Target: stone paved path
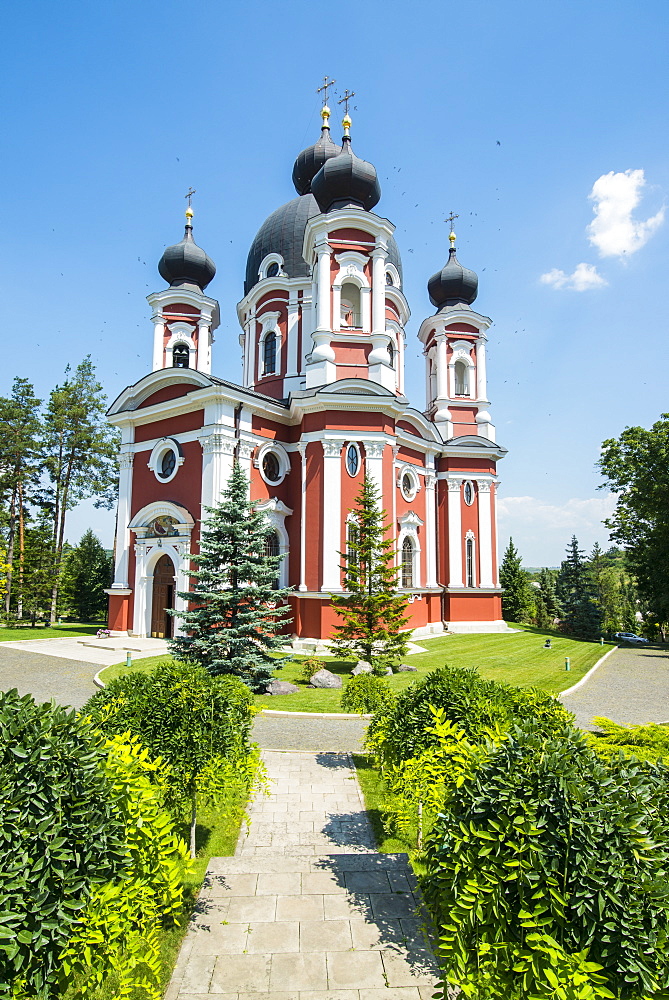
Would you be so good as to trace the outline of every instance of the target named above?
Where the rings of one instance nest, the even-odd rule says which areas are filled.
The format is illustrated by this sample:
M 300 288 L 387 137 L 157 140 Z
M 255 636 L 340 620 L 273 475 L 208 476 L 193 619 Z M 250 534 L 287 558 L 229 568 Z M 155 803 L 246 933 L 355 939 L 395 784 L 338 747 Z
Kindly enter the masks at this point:
M 251 806 L 249 832 L 243 828 L 234 858 L 212 858 L 165 1000 L 313 1000 L 426 1000 L 433 995 L 438 969 L 421 927 L 424 919 L 407 856 L 377 853 L 350 755 L 342 753 L 290 753 L 263 751 L 271 783 L 271 795 L 259 797 Z
M 629 725 L 669 721 L 669 650 L 651 646 L 646 648 L 632 647 L 622 647 L 613 652 L 580 689 L 561 698 L 562 704 L 576 715 L 576 724 L 581 728 L 590 729 L 593 716 L 605 716 L 620 724 Z

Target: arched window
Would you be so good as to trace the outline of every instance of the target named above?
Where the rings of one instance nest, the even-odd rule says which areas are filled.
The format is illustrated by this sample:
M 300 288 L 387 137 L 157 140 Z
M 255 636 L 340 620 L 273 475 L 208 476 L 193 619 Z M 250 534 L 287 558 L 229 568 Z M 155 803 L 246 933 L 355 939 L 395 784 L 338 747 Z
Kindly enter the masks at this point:
M 392 342 L 389 342 L 387 347 L 389 359 L 390 366 L 394 368 L 395 358 L 395 350 Z
M 355 547 L 357 540 L 357 523 L 350 519 L 347 523 L 346 534 L 346 569 L 355 567 L 357 562 L 356 557 Z
M 279 265 L 277 262 L 273 262 L 268 265 L 266 273 L 267 277 L 274 277 L 278 276 L 279 272 Z
M 414 549 L 413 544 L 410 538 L 406 537 L 403 542 L 402 546 L 401 569 L 401 585 L 403 589 L 411 589 L 413 586 L 413 577 Z
M 264 550 L 264 555 L 267 557 L 276 557 L 280 555 L 280 545 L 278 536 L 276 531 L 269 531 L 265 537 Z M 279 574 L 279 570 L 277 566 L 276 578 L 273 583 L 273 589 L 279 589 L 280 585 Z
M 360 290 L 358 286 L 351 282 L 344 282 L 341 289 L 341 327 L 352 327 L 356 328 L 361 327 L 361 303 Z
M 173 367 L 185 368 L 189 368 L 190 352 L 188 346 L 184 344 L 175 344 L 172 353 L 173 363 Z
M 276 334 L 273 332 L 269 332 L 264 339 L 263 350 L 263 374 L 273 374 L 276 370 Z
M 462 396 L 469 396 L 469 375 L 467 365 L 461 361 L 457 361 L 454 366 L 455 388 L 455 395 Z
M 474 558 L 474 540 L 470 536 L 466 541 L 466 586 L 471 588 L 475 587 Z

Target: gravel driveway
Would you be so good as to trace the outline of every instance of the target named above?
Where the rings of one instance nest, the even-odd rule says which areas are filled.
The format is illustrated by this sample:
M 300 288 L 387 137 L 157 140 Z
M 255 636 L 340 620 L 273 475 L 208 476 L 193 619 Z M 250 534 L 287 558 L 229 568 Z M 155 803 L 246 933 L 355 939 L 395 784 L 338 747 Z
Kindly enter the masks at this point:
M 0 690 L 6 691 L 16 687 L 20 694 L 31 694 L 39 704 L 53 699 L 58 703 L 80 709 L 98 689 L 93 680 L 101 665 L 80 660 L 68 659 L 31 651 L 8 648 L 5 643 L 0 643 Z
M 653 646 L 643 647 L 622 647 L 611 654 L 580 690 L 561 698 L 564 705 L 576 715 L 577 726 L 586 729 L 592 729 L 591 720 L 596 715 L 605 716 L 620 724 L 629 725 L 669 721 L 669 650 Z

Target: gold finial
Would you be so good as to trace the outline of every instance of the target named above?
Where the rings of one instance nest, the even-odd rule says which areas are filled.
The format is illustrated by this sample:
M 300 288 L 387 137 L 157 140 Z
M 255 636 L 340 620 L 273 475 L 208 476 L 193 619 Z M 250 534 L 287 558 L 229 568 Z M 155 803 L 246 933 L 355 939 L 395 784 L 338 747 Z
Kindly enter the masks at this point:
M 455 233 L 453 227 L 454 220 L 460 216 L 451 211 L 448 217 L 444 221 L 450 223 L 450 232 L 449 236 L 450 246 L 451 249 L 455 249 L 456 234 Z
M 350 127 L 352 123 L 350 116 L 347 113 L 342 120 L 342 126 L 344 130 L 344 137 L 350 137 Z
M 322 127 L 326 128 L 325 127 L 329 128 L 329 120 L 331 113 L 330 108 L 325 103 L 322 108 L 320 113 L 323 121 Z
M 187 223 L 190 224 L 194 214 L 192 209 L 192 205 L 191 203 L 193 194 L 197 193 L 191 186 L 185 196 L 188 202 L 188 204 L 185 215 L 186 215 Z

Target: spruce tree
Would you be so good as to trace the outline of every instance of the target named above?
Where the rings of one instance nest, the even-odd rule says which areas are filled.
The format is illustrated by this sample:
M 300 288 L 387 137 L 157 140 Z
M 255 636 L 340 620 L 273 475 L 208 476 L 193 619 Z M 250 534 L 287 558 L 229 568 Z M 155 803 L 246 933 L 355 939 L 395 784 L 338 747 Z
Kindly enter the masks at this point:
M 269 654 L 283 646 L 285 638 L 280 634 L 291 619 L 289 609 L 285 606 L 289 589 L 277 589 L 276 584 L 282 556 L 265 555 L 266 540 L 271 530 L 263 513 L 256 510 L 252 501 L 248 500 L 249 482 L 236 461 L 231 476 L 219 504 L 207 510 L 209 517 L 203 525 L 199 554 L 191 557 L 197 568 L 188 571 L 194 582 L 192 590 L 178 595 L 189 602 L 189 610 L 171 613 L 180 620 L 186 634 L 170 640 L 170 647 L 177 659 L 199 663 L 213 675 L 235 675 L 254 691 L 264 692 L 278 661 Z
M 522 559 L 510 536 L 500 569 L 500 585 L 503 591 L 502 596 L 502 610 L 504 620 L 519 623 L 527 620 L 531 599 L 528 574 L 522 568 Z
M 597 601 L 596 592 L 584 559 L 584 552 L 579 549 L 577 537 L 573 536 L 567 550 L 567 559 L 562 562 L 557 587 L 563 610 L 562 615 L 563 628 L 569 633 L 579 638 L 593 640 L 600 638 L 602 626 L 602 613 Z
M 363 659 L 371 664 L 375 673 L 382 673 L 384 669 L 398 662 L 407 652 L 410 633 L 405 631 L 408 625 L 406 596 L 398 593 L 398 577 L 394 554 L 395 544 L 387 535 L 386 513 L 380 508 L 378 491 L 370 478 L 366 476 L 348 522 L 349 526 L 347 553 L 342 552 L 345 594 L 331 596 L 333 608 L 343 623 L 335 626 L 335 632 L 330 641 L 332 651 L 346 659 L 350 658 Z
M 111 559 L 92 530 L 88 529 L 82 537 L 80 543 L 67 554 L 64 560 L 62 577 L 60 587 L 62 599 L 80 622 L 98 621 L 105 617 L 108 602 L 105 590 L 111 583 Z

